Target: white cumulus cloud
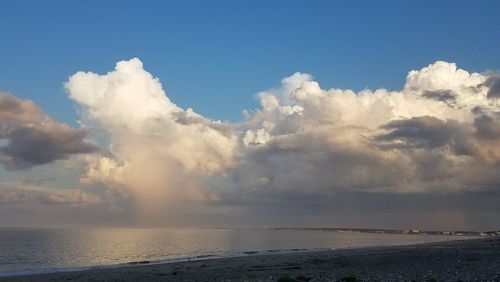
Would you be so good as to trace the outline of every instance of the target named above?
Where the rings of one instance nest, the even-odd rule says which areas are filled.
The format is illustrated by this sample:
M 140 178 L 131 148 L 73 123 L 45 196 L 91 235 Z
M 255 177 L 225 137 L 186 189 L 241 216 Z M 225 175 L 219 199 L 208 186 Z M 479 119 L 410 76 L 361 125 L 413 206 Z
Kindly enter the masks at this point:
M 191 200 L 209 200 L 217 198 L 207 187 L 204 178 L 216 175 L 224 175 L 233 164 L 238 144 L 238 137 L 228 126 L 218 121 L 212 121 L 201 116 L 191 109 L 183 110 L 168 99 L 159 80 L 143 69 L 142 62 L 137 59 L 132 60 L 118 62 L 115 70 L 103 75 L 87 72 L 79 72 L 70 77 L 65 86 L 70 96 L 81 108 L 83 123 L 88 127 L 103 134 L 109 143 L 108 154 L 99 157 L 89 156 L 89 171 L 82 179 L 87 182 L 102 182 L 120 194 L 133 197 L 139 204 L 152 208 L 174 204 L 181 196 Z
M 439 61 L 419 70 L 410 71 L 403 88 L 395 92 L 384 89 L 354 91 L 347 89 L 323 89 L 309 74 L 297 73 L 282 80 L 280 87 L 256 94 L 262 107 L 245 112 L 245 120 L 236 124 L 213 121 L 196 113 L 191 109 L 182 109 L 169 100 L 159 80 L 146 71 L 138 59 L 118 62 L 114 70 L 106 74 L 79 72 L 70 77 L 65 85 L 70 97 L 80 106 L 83 125 L 97 135 L 102 134 L 109 143 L 106 152 L 88 157 L 88 171 L 81 179 L 86 182 L 99 182 L 108 185 L 111 193 L 133 198 L 143 205 L 175 205 L 178 199 L 215 202 L 237 202 L 246 197 L 254 200 L 291 195 L 319 196 L 340 193 L 383 193 L 398 194 L 447 193 L 496 190 L 500 184 L 500 109 L 499 100 L 493 93 L 497 76 L 490 73 L 470 73 L 451 63 Z

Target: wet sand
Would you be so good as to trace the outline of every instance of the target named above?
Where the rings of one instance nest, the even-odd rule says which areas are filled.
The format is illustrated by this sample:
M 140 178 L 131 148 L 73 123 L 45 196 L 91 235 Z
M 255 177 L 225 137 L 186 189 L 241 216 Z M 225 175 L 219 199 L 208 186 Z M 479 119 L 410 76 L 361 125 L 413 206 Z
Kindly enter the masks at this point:
M 45 274 L 10 277 L 2 277 L 0 280 L 11 281 L 500 281 L 500 236 L 477 239 L 404 246 L 378 247 L 297 253 L 264 255 L 251 255 L 243 257 L 227 258 L 160 264 L 138 264 L 125 267 Z

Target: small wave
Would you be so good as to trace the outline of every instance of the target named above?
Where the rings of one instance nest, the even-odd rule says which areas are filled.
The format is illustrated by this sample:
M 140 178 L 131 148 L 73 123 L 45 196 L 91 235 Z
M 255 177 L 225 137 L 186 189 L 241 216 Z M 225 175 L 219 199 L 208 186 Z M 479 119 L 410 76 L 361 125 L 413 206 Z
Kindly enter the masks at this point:
M 150 264 L 151 262 L 152 261 L 145 260 L 143 261 L 138 261 L 128 262 L 127 264 L 131 265 L 135 265 Z
M 207 258 L 214 257 L 217 255 L 211 254 L 206 254 L 202 255 L 198 255 L 194 257 L 196 258 L 200 258 L 198 259 Z
M 64 268 L 60 267 L 62 268 L 55 268 L 33 269 L 19 270 L 5 271 L 1 271 L 0 273 L 0 277 L 19 276 L 35 275 L 40 274 L 45 274 L 61 272 L 66 272 L 81 271 L 90 270 L 94 268 L 95 267 L 72 267 Z
M 243 254 L 250 255 L 259 253 L 259 251 L 247 251 L 242 253 L 245 253 Z

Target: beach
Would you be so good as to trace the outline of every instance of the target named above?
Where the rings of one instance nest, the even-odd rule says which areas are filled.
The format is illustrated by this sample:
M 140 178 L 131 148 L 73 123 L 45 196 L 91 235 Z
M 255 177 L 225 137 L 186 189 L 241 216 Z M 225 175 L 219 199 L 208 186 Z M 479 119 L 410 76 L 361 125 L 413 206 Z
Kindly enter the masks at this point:
M 500 237 L 485 238 L 401 246 L 354 248 L 308 252 L 292 252 L 284 254 L 249 255 L 238 257 L 210 259 L 158 264 L 147 262 L 139 262 L 122 267 L 93 269 L 81 271 L 2 277 L 3 281 L 168 281 L 500 281 Z

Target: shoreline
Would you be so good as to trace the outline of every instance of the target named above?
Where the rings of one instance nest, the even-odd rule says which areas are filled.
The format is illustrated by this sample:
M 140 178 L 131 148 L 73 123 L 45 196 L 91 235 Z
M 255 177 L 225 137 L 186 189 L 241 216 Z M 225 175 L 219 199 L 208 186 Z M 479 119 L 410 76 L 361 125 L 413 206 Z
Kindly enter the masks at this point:
M 76 272 L 122 268 L 152 265 L 159 265 L 177 263 L 184 263 L 208 260 L 212 260 L 236 258 L 242 258 L 252 256 L 266 256 L 290 254 L 309 253 L 337 250 L 352 249 L 364 248 L 381 247 L 374 245 L 372 246 L 359 246 L 335 249 L 331 248 L 303 249 L 271 250 L 249 251 L 230 253 L 207 254 L 203 254 L 191 256 L 183 256 L 157 260 L 132 261 L 114 264 L 88 265 L 83 266 L 42 268 L 36 269 L 29 269 L 6 271 L 0 272 L 0 278 L 31 276 L 46 275 L 59 273 Z
M 196 255 L 189 255 L 153 260 L 128 261 L 124 262 L 107 264 L 86 265 L 78 266 L 58 266 L 52 267 L 14 270 L 0 271 L 0 278 L 45 275 L 60 273 L 100 270 L 151 265 L 158 265 L 176 263 L 181 263 L 194 262 L 204 260 L 211 260 L 235 258 L 242 258 L 252 256 L 259 256 L 280 255 L 295 254 L 310 253 L 330 251 L 336 251 L 390 247 L 422 245 L 457 241 L 483 239 L 486 237 L 459 236 L 461 237 L 434 242 L 405 243 L 390 245 L 359 245 L 334 248 L 335 247 L 315 248 L 271 249 L 263 250 L 253 250 L 234 252 L 208 253 L 203 253 Z
M 483 281 L 500 281 L 500 237 L 485 237 L 474 239 L 461 239 L 439 242 L 390 246 L 366 246 L 335 249 L 301 250 L 296 249 L 276 252 L 265 251 L 261 252 L 247 252 L 243 255 L 235 255 L 224 257 L 203 257 L 203 255 L 183 260 L 176 259 L 159 261 L 143 261 L 112 265 L 103 265 L 69 269 L 55 272 L 35 273 L 0 277 L 4 281 L 61 281 L 65 280 L 88 281 L 135 281 L 139 280 L 146 281 L 170 280 L 183 281 L 276 281 L 280 278 L 288 278 L 292 281 L 339 281 L 347 277 L 355 278 L 359 281 L 374 280 L 397 281 L 422 281 L 436 279 L 436 281 L 478 280 Z

